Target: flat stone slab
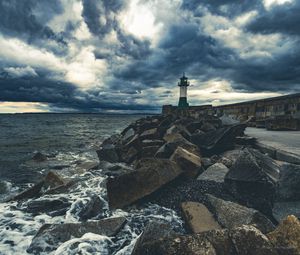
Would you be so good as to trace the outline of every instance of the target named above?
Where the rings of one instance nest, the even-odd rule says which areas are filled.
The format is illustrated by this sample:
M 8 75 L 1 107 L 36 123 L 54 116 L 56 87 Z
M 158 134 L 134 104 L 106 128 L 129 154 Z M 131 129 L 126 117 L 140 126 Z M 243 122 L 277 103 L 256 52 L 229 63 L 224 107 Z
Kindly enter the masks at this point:
M 220 163 L 215 163 L 202 173 L 197 179 L 197 180 L 206 181 L 213 181 L 219 183 L 223 183 L 224 181 L 224 179 L 229 170 L 224 164 Z
M 181 206 L 183 213 L 188 225 L 194 234 L 195 233 L 199 233 L 211 230 L 217 229 L 221 229 L 220 225 L 217 223 L 213 216 L 210 212 L 206 207 L 206 206 L 200 203 L 194 202 L 185 202 L 181 204 Z

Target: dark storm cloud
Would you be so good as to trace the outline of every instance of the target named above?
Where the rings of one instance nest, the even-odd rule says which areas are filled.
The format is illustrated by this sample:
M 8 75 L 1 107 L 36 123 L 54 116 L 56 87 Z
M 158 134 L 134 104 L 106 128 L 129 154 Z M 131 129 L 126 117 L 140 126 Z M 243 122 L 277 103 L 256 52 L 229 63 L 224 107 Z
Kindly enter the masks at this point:
M 300 35 L 300 1 L 296 0 L 291 3 L 287 3 L 282 5 L 277 6 L 273 6 L 270 10 L 266 10 L 262 11 L 258 17 L 248 26 L 248 30 L 255 33 L 269 34 L 274 33 L 280 33 L 294 35 Z
M 82 92 L 75 86 L 69 83 L 49 80 L 45 77 L 25 77 L 17 79 L 11 78 L 6 74 L 2 72 L 0 75 L 0 86 L 1 90 L 0 97 L 0 101 L 23 102 L 32 102 L 49 103 L 52 107 L 71 108 L 80 111 L 97 111 L 101 109 L 124 110 L 157 110 L 157 106 L 129 103 L 123 102 L 117 97 L 113 99 L 114 95 L 107 92 L 104 93 L 104 95 L 99 95 L 100 91 L 96 92 L 97 91 Z M 133 93 L 138 95 L 138 92 Z
M 50 27 L 44 24 L 49 21 L 53 16 L 62 12 L 62 8 L 61 4 L 59 0 L 47 1 L 49 0 L 42 0 L 38 1 L 32 0 L 21 1 L 15 0 L 0 0 L 0 32 L 9 36 L 22 37 L 26 37 L 29 42 L 33 42 L 38 39 L 49 39 L 54 40 L 60 43 L 65 43 L 61 35 L 55 34 Z
M 66 21 L 63 31 L 59 33 L 48 23 L 58 15 L 69 15 L 66 3 L 59 0 L 29 0 L 25 1 L 11 0 L 0 0 L 0 33 L 8 38 L 16 37 L 28 44 L 33 44 L 37 50 L 53 52 L 57 58 L 52 62 L 51 57 L 47 66 L 42 63 L 36 64 L 40 60 L 26 63 L 5 59 L 0 59 L 0 101 L 31 102 L 49 103 L 52 109 L 74 109 L 80 111 L 95 111 L 103 109 L 124 110 L 158 110 L 160 106 L 156 100 L 168 102 L 168 98 L 173 96 L 171 88 L 176 87 L 177 79 L 185 70 L 188 77 L 197 80 L 201 83 L 216 79 L 229 81 L 234 89 L 240 89 L 251 92 L 260 91 L 274 91 L 291 92 L 299 90 L 300 76 L 300 42 L 295 35 L 299 35 L 299 1 L 289 4 L 275 6 L 265 11 L 261 0 L 247 1 L 221 0 L 184 0 L 178 13 L 169 13 L 165 15 L 178 15 L 179 21 L 171 18 L 164 24 L 160 39 L 154 44 L 151 38 L 140 38 L 129 33 L 119 22 L 118 15 L 128 7 L 129 1 L 117 0 L 82 0 L 82 13 L 77 18 Z M 243 57 L 239 48 L 231 48 L 212 34 L 207 34 L 204 23 L 201 18 L 211 13 L 211 24 L 215 22 L 213 15 L 225 17 L 233 23 L 233 19 L 250 11 L 255 11 L 259 14 L 249 26 L 234 28 L 244 30 L 237 45 L 243 44 L 243 36 L 250 37 L 259 34 L 271 34 L 279 32 L 285 34 L 285 42 L 298 40 L 298 44 L 291 44 L 291 48 L 279 49 L 267 49 L 270 56 Z M 103 79 L 103 84 L 93 84 L 90 88 L 82 90 L 77 84 L 72 84 L 65 81 L 70 65 L 75 64 L 71 74 L 76 74 L 77 69 L 91 68 L 91 65 L 81 67 L 81 60 L 75 57 L 89 46 L 95 55 L 82 54 L 82 63 L 86 57 L 104 60 L 108 70 Z M 91 35 L 78 40 L 76 33 L 84 21 Z M 113 32 L 116 36 L 116 43 L 106 39 Z M 148 93 L 150 88 L 157 88 L 162 94 Z M 255 51 L 255 46 L 249 45 L 249 51 Z M 59 63 L 59 67 L 53 67 L 51 63 Z M 69 51 L 69 45 L 73 46 L 72 55 Z M 102 74 L 96 70 L 95 77 Z M 255 44 L 266 43 L 259 41 Z M 32 68 L 28 63 L 33 63 Z
M 174 86 L 174 82 L 182 72 L 189 70 L 190 74 L 199 76 L 204 75 L 208 80 L 210 76 L 215 75 L 207 71 L 207 68 L 222 69 L 227 69 L 231 64 L 232 58 L 236 58 L 234 52 L 222 46 L 212 38 L 209 36 L 201 33 L 197 24 L 180 24 L 182 25 L 171 26 L 168 32 L 160 43 L 159 48 L 153 53 L 151 57 L 144 60 L 139 60 L 128 66 L 123 70 L 116 74 L 120 79 L 137 81 L 145 87 L 159 87 L 162 81 L 170 84 L 166 86 Z
M 124 7 L 124 1 L 120 0 L 101 0 L 103 1 L 95 0 L 83 0 L 83 10 L 82 15 L 89 29 L 93 34 L 101 37 L 110 31 L 114 28 L 118 26 L 117 20 L 116 22 L 114 13 L 115 14 Z

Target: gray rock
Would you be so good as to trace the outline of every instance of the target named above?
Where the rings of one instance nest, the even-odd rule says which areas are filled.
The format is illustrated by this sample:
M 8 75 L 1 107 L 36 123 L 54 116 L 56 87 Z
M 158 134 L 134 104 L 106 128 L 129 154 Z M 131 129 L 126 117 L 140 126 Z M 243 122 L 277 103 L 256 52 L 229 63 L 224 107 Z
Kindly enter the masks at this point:
M 38 152 L 31 158 L 35 161 L 40 162 L 46 161 L 48 158 L 48 157 L 40 152 Z
M 276 159 L 278 160 L 287 162 L 300 165 L 300 156 L 297 154 L 293 154 L 295 153 L 288 152 L 281 150 L 277 150 L 276 153 Z
M 272 159 L 256 150 L 248 148 L 250 149 L 245 149 L 230 169 L 230 170 L 225 177 L 225 182 L 228 189 L 231 193 L 239 199 L 268 215 L 271 215 L 271 210 L 275 195 L 277 182 L 279 177 L 281 166 Z
M 141 156 L 142 158 L 153 157 L 154 157 L 157 151 L 159 150 L 160 146 L 146 146 L 148 147 L 143 147 L 142 149 Z
M 100 235 L 112 236 L 118 233 L 125 223 L 126 219 L 122 217 L 117 218 L 110 218 L 102 220 L 96 221 L 92 221 L 80 223 L 49 224 L 46 224 L 41 227 L 33 239 L 27 252 L 32 253 L 38 254 L 41 252 L 49 252 L 56 249 L 60 244 L 69 240 L 72 238 L 79 238 L 86 233 L 92 233 Z
M 221 157 L 217 162 L 223 163 L 223 164 L 229 168 L 234 164 L 239 157 L 243 151 L 242 149 L 236 149 L 232 150 L 226 151 L 220 155 Z
M 114 144 L 105 144 L 107 145 L 103 145 L 100 149 L 96 151 L 99 159 L 101 162 L 102 160 L 107 161 L 112 163 L 120 161 L 119 160 L 119 158 L 116 147 Z
M 224 115 L 219 118 L 222 122 L 222 125 L 226 126 L 231 125 L 239 124 L 241 122 L 237 120 L 236 120 L 229 116 L 225 115 Z
M 205 131 L 203 132 L 207 132 L 216 131 L 216 127 L 210 123 L 207 122 L 203 124 L 200 128 L 200 130 Z
M 142 147 L 155 146 L 162 146 L 165 142 L 162 140 L 143 140 L 142 143 Z
M 270 220 L 265 216 L 258 211 L 254 209 L 250 208 L 228 201 L 220 199 L 208 194 L 207 196 L 209 205 L 215 215 L 218 222 L 224 227 L 230 229 L 244 225 L 255 225 L 258 229 L 264 233 L 268 233 L 274 229 L 274 226 Z
M 121 208 L 128 205 L 145 196 L 150 194 L 175 178 L 183 172 L 176 163 L 170 160 L 162 159 L 149 158 L 147 159 L 141 159 L 136 165 L 136 171 L 113 178 L 109 178 L 107 182 L 107 189 L 109 205 L 110 209 Z
M 156 222 L 150 222 L 145 228 L 142 234 L 137 241 L 132 252 L 132 255 L 141 255 L 152 254 L 154 255 L 156 253 L 149 253 L 152 248 L 153 250 L 153 246 L 161 240 L 165 238 L 171 238 L 176 236 L 176 234 L 173 230 L 171 226 L 167 224 Z
M 197 179 L 197 180 L 201 180 L 212 181 L 219 183 L 224 183 L 224 179 L 229 170 L 224 164 L 220 163 L 215 163 L 215 164 L 211 166 L 202 173 Z

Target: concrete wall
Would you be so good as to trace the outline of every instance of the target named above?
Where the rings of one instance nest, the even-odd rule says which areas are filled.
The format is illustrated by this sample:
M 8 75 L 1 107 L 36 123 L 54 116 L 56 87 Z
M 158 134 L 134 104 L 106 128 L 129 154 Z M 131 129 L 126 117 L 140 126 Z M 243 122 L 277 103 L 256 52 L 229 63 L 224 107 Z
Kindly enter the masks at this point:
M 265 127 L 272 129 L 285 129 L 300 130 L 300 93 L 294 94 L 284 96 L 259 100 L 244 102 L 233 104 L 214 107 L 210 105 L 195 106 L 191 106 L 186 110 L 185 115 L 190 115 L 196 117 L 202 114 L 215 114 L 219 116 L 226 115 L 242 121 L 251 120 L 254 126 Z M 162 111 L 163 114 L 171 114 L 177 111 L 177 107 L 170 105 L 164 105 Z

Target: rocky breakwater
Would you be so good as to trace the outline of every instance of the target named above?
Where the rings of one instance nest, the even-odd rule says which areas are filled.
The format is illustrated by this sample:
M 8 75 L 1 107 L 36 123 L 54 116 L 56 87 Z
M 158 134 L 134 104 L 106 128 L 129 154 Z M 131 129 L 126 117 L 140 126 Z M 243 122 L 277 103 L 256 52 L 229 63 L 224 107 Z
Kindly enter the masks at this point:
M 154 203 L 176 210 L 185 221 L 185 234 L 175 232 L 170 225 L 155 220 L 149 223 L 136 243 L 132 255 L 144 254 L 259 254 L 300 254 L 300 232 L 297 209 L 299 198 L 299 166 L 274 160 L 260 151 L 253 148 L 254 139 L 244 136 L 245 124 L 228 124 L 213 116 L 206 115 L 195 118 L 172 115 L 147 117 L 129 125 L 120 135 L 109 137 L 97 152 L 101 162 L 106 161 L 112 164 L 123 162 L 128 167 L 109 171 L 110 177 L 107 182 L 108 204 L 111 209 L 122 208 L 126 210 L 133 204 Z M 282 208 L 285 202 L 288 208 Z
M 159 115 L 140 119 L 125 128 L 120 134 L 112 136 L 105 140 L 97 151 L 99 162 L 81 163 L 72 168 L 49 171 L 42 180 L 25 191 L 11 198 L 10 209 L 19 209 L 39 219 L 42 214 L 47 214 L 47 225 L 43 220 L 39 227 L 26 234 L 32 237 L 26 252 L 37 254 L 45 254 L 53 252 L 57 254 L 96 254 L 102 247 L 106 247 L 102 254 L 164 255 L 173 254 L 230 254 L 234 255 L 251 254 L 255 255 L 268 254 L 282 255 L 287 254 L 300 254 L 300 229 L 299 216 L 300 192 L 300 166 L 275 160 L 262 152 L 253 148 L 253 139 L 244 136 L 245 124 L 225 122 L 215 116 L 205 115 L 194 118 L 174 115 L 166 116 Z M 183 227 L 178 227 L 178 222 L 184 222 Z M 9 226 L 13 228 L 18 226 L 12 222 Z M 162 216 L 162 211 L 168 211 L 167 215 Z M 178 216 L 182 219 L 174 223 Z M 152 218 L 153 209 L 157 212 Z

